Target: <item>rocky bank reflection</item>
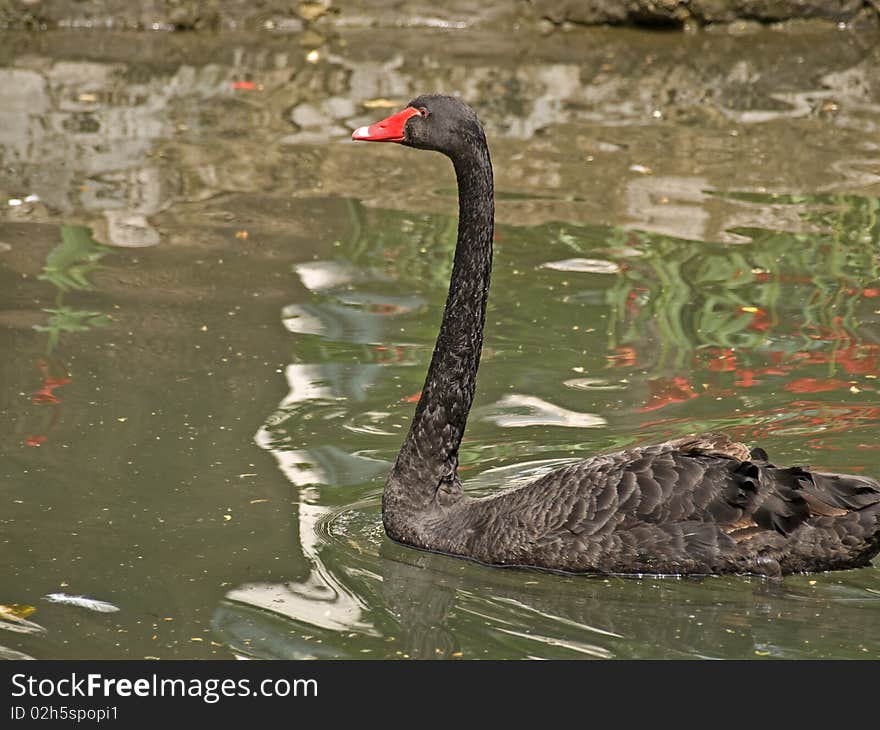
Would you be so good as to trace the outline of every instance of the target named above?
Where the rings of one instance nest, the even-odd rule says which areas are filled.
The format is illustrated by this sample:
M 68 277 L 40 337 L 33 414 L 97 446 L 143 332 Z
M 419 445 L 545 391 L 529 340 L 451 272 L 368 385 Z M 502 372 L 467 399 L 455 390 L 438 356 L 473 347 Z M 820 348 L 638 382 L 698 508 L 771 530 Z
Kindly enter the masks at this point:
M 0 174 L 0 188 L 11 197 L 35 193 L 56 216 L 82 216 L 110 246 L 149 246 L 162 240 L 157 221 L 163 211 L 222 194 L 272 191 L 276 196 L 341 195 L 388 207 L 450 211 L 450 196 L 402 183 L 413 166 L 429 179 L 440 176 L 437 161 L 372 152 L 367 171 L 363 152 L 347 145 L 351 129 L 429 89 L 455 92 L 479 105 L 494 146 L 500 191 L 527 195 L 499 205 L 500 221 L 520 224 L 602 217 L 644 230 L 698 240 L 723 240 L 731 212 L 722 204 L 704 205 L 706 190 L 769 188 L 764 171 L 771 166 L 786 189 L 802 189 L 822 170 L 824 191 L 877 184 L 878 145 L 875 138 L 880 101 L 875 73 L 879 45 L 873 35 L 818 31 L 787 35 L 766 31 L 738 37 L 720 35 L 658 36 L 635 32 L 582 31 L 545 38 L 487 35 L 486 31 L 429 31 L 439 45 L 425 47 L 424 31 L 365 31 L 338 30 L 311 50 L 291 37 L 233 37 L 233 42 L 197 38 L 190 49 L 180 37 L 151 38 L 98 35 L 81 60 L 65 59 L 65 50 L 80 47 L 73 34 L 53 33 L 34 38 L 10 33 L 0 53 L 2 100 L 0 134 L 6 171 Z M 791 154 L 793 128 L 802 136 L 804 154 Z M 835 128 L 835 144 L 827 144 L 822 130 Z M 515 66 L 498 65 L 498 57 L 517 58 Z M 840 158 L 840 147 L 851 149 L 850 158 Z M 537 189 L 542 199 L 527 199 Z

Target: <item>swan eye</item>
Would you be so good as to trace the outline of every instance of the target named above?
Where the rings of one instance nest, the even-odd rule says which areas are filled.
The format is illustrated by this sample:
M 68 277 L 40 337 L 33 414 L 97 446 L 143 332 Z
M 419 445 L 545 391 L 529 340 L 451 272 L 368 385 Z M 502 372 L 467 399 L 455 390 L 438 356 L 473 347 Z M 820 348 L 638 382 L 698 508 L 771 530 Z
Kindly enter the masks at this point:
M 429 116 L 429 112 L 425 107 L 421 107 L 417 109 L 421 117 L 427 117 Z

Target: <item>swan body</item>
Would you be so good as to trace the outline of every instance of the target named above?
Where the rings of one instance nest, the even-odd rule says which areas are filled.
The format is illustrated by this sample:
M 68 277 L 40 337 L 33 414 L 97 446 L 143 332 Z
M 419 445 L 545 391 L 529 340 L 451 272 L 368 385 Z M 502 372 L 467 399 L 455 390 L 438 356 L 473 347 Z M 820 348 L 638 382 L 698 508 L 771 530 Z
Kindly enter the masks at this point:
M 491 270 L 494 207 L 492 167 L 483 129 L 472 109 L 454 97 L 432 95 L 418 97 L 399 113 L 353 132 L 354 140 L 391 142 L 445 153 L 453 162 L 459 190 L 459 228 L 450 288 L 435 349 L 410 430 L 388 477 L 383 494 L 383 522 L 389 538 L 412 547 L 458 556 L 497 566 L 517 566 L 578 573 L 703 575 L 708 574 L 758 574 L 768 576 L 861 567 L 880 551 L 880 483 L 870 478 L 773 465 L 762 448 L 751 449 L 721 433 L 706 433 L 591 457 L 555 471 L 525 485 L 479 499 L 465 495 L 457 471 L 457 456 L 475 390 Z

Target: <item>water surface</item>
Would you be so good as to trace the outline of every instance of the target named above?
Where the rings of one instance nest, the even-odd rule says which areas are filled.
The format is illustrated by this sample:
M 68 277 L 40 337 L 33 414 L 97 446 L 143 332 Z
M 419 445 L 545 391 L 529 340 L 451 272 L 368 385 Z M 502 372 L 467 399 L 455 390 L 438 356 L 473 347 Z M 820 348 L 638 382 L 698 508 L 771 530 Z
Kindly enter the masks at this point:
M 378 513 L 382 481 L 408 427 L 439 324 L 456 233 L 454 176 L 444 158 L 390 145 L 353 145 L 349 132 L 428 90 L 459 93 L 479 109 L 486 122 L 499 187 L 496 257 L 478 394 L 460 457 L 467 489 L 483 495 L 595 452 L 716 427 L 765 446 L 775 460 L 878 476 L 880 341 L 880 173 L 878 37 L 833 31 L 690 36 L 599 30 L 539 36 L 422 30 L 351 31 L 329 38 L 276 35 L 5 34 L 0 49 L 0 536 L 0 655 L 52 658 L 404 657 L 497 658 L 879 657 L 880 575 L 877 568 L 790 578 L 604 579 L 496 569 L 398 547 L 384 538 Z M 119 609 L 107 611 L 51 594 L 89 597 Z

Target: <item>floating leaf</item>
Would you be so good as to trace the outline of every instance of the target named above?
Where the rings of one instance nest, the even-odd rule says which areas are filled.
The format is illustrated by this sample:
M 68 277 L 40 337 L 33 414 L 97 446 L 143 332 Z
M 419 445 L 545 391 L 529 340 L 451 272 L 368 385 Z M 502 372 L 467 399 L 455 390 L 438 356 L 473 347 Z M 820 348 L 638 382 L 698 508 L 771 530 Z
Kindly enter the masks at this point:
M 28 620 L 24 617 L 33 613 L 35 609 L 30 606 L 25 606 L 17 604 L 0 605 L 0 629 L 11 631 L 17 633 L 32 634 L 45 633 L 47 629 L 36 623 Z
M 16 604 L 10 604 L 4 605 L 0 604 L 0 617 L 14 616 L 20 618 L 26 618 L 35 612 L 36 608 L 30 605 Z

